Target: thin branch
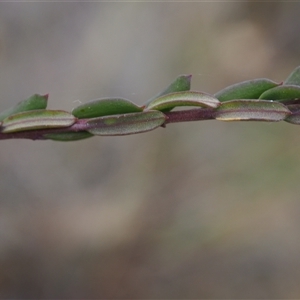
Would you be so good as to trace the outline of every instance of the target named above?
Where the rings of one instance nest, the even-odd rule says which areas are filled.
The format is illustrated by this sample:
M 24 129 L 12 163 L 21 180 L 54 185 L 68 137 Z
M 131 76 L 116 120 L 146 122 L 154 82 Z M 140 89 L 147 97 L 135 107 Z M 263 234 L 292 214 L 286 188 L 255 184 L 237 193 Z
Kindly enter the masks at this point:
M 88 124 L 89 119 L 78 119 L 76 123 L 69 127 L 58 128 L 40 129 L 33 130 L 21 131 L 10 133 L 4 133 L 0 132 L 0 140 L 9 139 L 21 139 L 42 140 L 46 139 L 44 135 L 47 134 L 59 133 L 74 132 L 86 131 L 91 128 Z M 164 126 L 167 124 L 174 123 L 192 121 L 196 121 L 213 119 L 213 113 L 214 109 L 210 108 L 202 108 L 200 109 L 193 109 L 180 111 L 168 112 L 163 113 L 167 116 Z
M 166 112 L 164 113 L 167 117 L 165 124 L 192 121 L 198 121 L 205 120 L 214 119 L 213 114 L 215 110 L 216 109 L 210 108 L 201 108 L 197 109 L 192 109 L 188 110 L 176 111 Z

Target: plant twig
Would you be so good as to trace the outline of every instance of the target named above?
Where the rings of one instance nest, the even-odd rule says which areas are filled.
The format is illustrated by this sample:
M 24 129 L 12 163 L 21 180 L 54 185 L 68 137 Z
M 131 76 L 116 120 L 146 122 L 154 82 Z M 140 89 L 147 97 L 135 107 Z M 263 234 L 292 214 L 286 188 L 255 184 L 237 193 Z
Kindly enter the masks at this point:
M 129 100 L 122 98 L 102 98 L 86 102 L 73 109 L 71 113 L 58 110 L 47 110 L 48 95 L 42 95 L 36 94 L 0 114 L 0 140 L 9 139 L 20 139 L 43 140 L 48 139 L 60 141 L 74 141 L 93 136 L 115 136 L 142 133 L 173 123 L 207 120 L 213 119 L 223 121 L 255 121 L 274 122 L 283 121 L 293 124 L 300 125 L 300 66 L 293 70 L 286 80 L 280 83 L 264 78 L 260 78 L 241 82 L 227 87 L 213 95 L 198 91 L 190 90 L 191 75 L 180 75 L 164 90 L 141 106 L 135 104 Z M 174 110 L 182 107 L 195 107 L 192 109 Z
M 75 132 L 86 131 L 91 128 L 88 123 L 89 119 L 78 119 L 71 127 L 57 128 L 41 129 L 21 131 L 9 133 L 4 133 L 0 131 L 0 140 L 11 139 L 22 139 L 41 140 L 45 140 L 45 134 L 51 134 L 71 132 Z M 196 121 L 213 119 L 213 115 L 214 109 L 210 108 L 202 108 L 198 109 L 192 109 L 179 111 L 165 112 L 166 120 L 162 127 L 165 127 L 166 124 L 191 121 Z

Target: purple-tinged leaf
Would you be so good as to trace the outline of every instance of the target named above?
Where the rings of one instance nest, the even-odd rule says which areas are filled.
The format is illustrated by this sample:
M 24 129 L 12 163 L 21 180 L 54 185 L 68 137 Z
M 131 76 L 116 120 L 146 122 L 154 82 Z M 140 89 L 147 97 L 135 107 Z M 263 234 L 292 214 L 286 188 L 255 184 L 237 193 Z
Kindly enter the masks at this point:
M 208 107 L 215 108 L 219 106 L 220 104 L 219 100 L 212 96 L 208 94 L 202 92 L 192 91 L 187 91 L 185 92 L 179 92 L 167 94 L 163 96 L 159 97 L 154 100 L 148 105 L 147 109 L 152 110 L 169 111 L 175 107 L 184 106 Z
M 1 128 L 3 133 L 7 133 L 39 129 L 53 128 L 68 127 L 72 125 L 76 122 L 76 117 L 69 113 L 64 111 L 58 110 L 47 110 L 41 109 L 43 110 L 35 110 L 23 112 L 9 116 L 3 120 L 3 123 Z
M 291 114 L 288 108 L 279 102 L 270 101 L 262 100 L 254 100 L 234 100 L 222 103 L 216 110 L 214 115 L 215 119 L 223 121 L 260 121 L 275 122 L 280 121 L 284 119 Z
M 163 125 L 166 119 L 166 117 L 162 112 L 158 111 L 143 111 L 145 112 L 124 114 L 115 116 L 106 116 L 92 119 L 87 122 L 88 131 L 94 135 L 107 136 L 116 136 L 134 134 L 145 132 L 153 130 L 158 127 Z

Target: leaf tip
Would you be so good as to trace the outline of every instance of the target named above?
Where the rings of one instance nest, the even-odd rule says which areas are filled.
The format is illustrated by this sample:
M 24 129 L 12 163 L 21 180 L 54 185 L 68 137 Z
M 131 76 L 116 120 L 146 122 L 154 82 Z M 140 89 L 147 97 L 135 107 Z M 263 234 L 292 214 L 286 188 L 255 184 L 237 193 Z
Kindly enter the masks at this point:
M 49 93 L 45 94 L 41 96 L 44 97 L 47 101 L 49 97 Z

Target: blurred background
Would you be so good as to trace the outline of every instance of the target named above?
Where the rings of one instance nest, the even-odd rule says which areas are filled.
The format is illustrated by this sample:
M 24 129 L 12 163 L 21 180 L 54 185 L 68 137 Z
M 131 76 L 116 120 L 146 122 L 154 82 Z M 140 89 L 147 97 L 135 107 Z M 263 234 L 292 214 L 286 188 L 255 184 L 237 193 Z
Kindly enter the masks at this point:
M 296 298 L 300 297 L 300 184 L 300 127 L 286 123 L 226 122 L 207 121 L 175 124 L 144 134 L 121 137 L 97 137 L 76 142 L 33 141 L 22 140 L 0 141 L 0 298 Z M 70 111 L 81 103 L 101 97 L 125 97 L 140 105 L 162 90 L 180 74 L 192 74 L 192 89 L 212 93 L 239 81 L 262 77 L 283 81 L 300 62 L 300 3 L 284 2 L 261 3 L 257 2 L 138 2 L 120 3 L 60 2 L 0 3 L 0 111 L 7 108 L 35 93 L 49 93 L 49 108 Z

